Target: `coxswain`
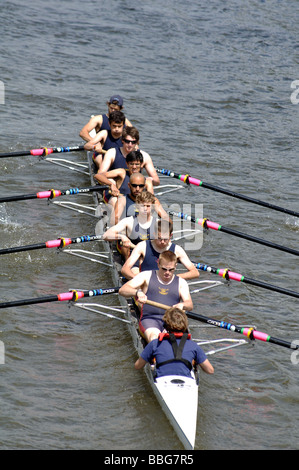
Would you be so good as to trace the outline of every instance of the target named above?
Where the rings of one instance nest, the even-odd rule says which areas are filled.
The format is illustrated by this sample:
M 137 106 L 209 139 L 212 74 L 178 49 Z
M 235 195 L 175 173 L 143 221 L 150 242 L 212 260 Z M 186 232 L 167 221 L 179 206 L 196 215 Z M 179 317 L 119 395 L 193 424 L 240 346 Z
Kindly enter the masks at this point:
M 158 338 L 148 343 L 135 363 L 135 369 L 140 370 L 148 363 L 155 363 L 156 377 L 175 375 L 192 377 L 191 370 L 196 368 L 198 364 L 203 371 L 209 374 L 214 374 L 214 368 L 208 359 L 205 353 L 199 345 L 192 340 L 188 328 L 188 319 L 186 313 L 182 310 L 176 307 L 170 307 L 165 313 L 162 319 L 164 323 L 164 327 L 165 331 L 160 334 Z

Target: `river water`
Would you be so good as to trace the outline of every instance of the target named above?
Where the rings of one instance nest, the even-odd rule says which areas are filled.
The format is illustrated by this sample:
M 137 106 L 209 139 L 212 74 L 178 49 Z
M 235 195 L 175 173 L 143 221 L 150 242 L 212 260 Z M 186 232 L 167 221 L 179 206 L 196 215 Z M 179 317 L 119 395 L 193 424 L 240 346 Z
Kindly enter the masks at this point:
M 12 152 L 47 146 L 52 147 L 82 144 L 78 133 L 91 115 L 106 112 L 106 101 L 115 92 L 125 97 L 125 114 L 140 131 L 142 148 L 148 152 L 156 165 L 200 178 L 205 182 L 298 211 L 298 83 L 298 1 L 269 0 L 190 2 L 117 0 L 69 1 L 3 0 L 0 5 L 1 23 L 1 86 L 0 107 L 1 127 L 0 152 Z M 155 399 L 143 373 L 133 370 L 135 355 L 126 325 L 62 303 L 52 303 L 1 309 L 0 338 L 5 347 L 5 361 L 0 366 L 1 380 L 0 449 L 20 449 L 181 450 L 181 445 Z M 256 341 L 254 347 L 235 349 L 228 353 L 212 356 L 215 374 L 201 378 L 196 449 L 299 449 L 299 394 L 297 357 L 286 348 Z M 109 268 L 53 250 L 40 250 L 1 256 L 0 302 L 56 294 L 74 288 L 111 287 L 113 282 Z M 260 330 L 289 341 L 299 340 L 297 298 L 232 281 L 228 284 L 193 295 L 195 310 L 208 316 L 241 324 L 253 324 Z M 206 189 L 193 186 L 173 193 L 160 202 L 179 204 L 182 210 L 203 206 L 203 216 L 226 227 L 290 248 L 298 249 L 299 219 Z M 202 247 L 191 247 L 188 253 L 193 260 L 218 267 L 227 267 L 246 276 L 287 289 L 298 291 L 298 261 L 295 255 L 227 234 L 210 230 L 204 235 Z M 0 204 L 0 248 L 37 243 L 63 236 L 72 237 L 94 233 L 95 219 L 39 200 Z M 0 159 L 1 196 L 34 193 L 40 190 L 90 186 L 89 176 L 31 156 Z M 79 151 L 63 157 L 72 161 L 85 162 L 86 155 Z M 109 296 L 98 301 L 117 306 L 117 296 Z M 91 202 L 88 196 L 75 196 L 71 202 Z M 202 273 L 201 279 L 215 280 L 215 276 Z M 91 244 L 86 249 L 93 251 L 102 247 Z M 167 179 L 168 184 L 178 184 L 177 180 Z

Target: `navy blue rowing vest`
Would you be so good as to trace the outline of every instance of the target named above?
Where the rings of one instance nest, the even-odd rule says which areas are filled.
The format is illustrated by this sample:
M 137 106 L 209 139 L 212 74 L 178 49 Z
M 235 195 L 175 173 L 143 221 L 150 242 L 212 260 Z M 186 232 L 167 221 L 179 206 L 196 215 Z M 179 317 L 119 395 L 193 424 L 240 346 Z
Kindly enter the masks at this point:
M 176 304 L 180 302 L 179 285 L 179 277 L 176 275 L 174 275 L 173 280 L 168 284 L 164 284 L 160 282 L 157 275 L 157 271 L 152 271 L 151 277 L 149 283 L 146 295 L 148 299 L 162 304 L 171 306 Z M 142 320 L 148 318 L 158 317 L 162 318 L 164 316 L 165 310 L 146 304 L 144 304 L 142 308 Z
M 106 114 L 102 114 L 102 124 L 100 130 L 100 131 L 105 130 L 110 130 L 110 127 L 109 120 Z
M 139 243 L 139 242 L 144 240 L 148 240 L 153 237 L 154 232 L 156 223 L 156 217 L 152 217 L 152 221 L 150 225 L 147 229 L 143 228 L 139 223 L 137 216 L 133 216 L 133 227 L 131 233 L 129 237 L 131 241 L 135 244 Z
M 150 240 L 147 240 L 146 243 L 145 256 L 142 262 L 140 270 L 142 271 L 149 270 L 157 270 L 158 268 L 158 261 L 160 254 L 160 253 L 155 250 Z M 176 244 L 172 243 L 169 249 L 169 251 L 175 252 L 175 248 Z
M 122 168 L 126 170 L 126 175 L 124 180 L 120 188 L 119 189 L 121 194 L 129 194 L 130 192 L 129 185 L 128 187 L 129 179 L 128 168 L 127 164 L 126 159 L 122 153 L 120 148 L 115 148 L 115 157 L 114 161 L 108 171 L 120 168 Z
M 112 136 L 110 128 L 107 132 L 108 134 L 103 147 L 104 150 L 107 150 L 111 148 L 118 148 L 122 147 L 122 142 L 120 138 L 117 139 Z
M 136 204 L 134 200 L 130 197 L 130 194 L 126 194 L 126 204 L 124 213 L 124 217 L 135 216 L 136 214 Z

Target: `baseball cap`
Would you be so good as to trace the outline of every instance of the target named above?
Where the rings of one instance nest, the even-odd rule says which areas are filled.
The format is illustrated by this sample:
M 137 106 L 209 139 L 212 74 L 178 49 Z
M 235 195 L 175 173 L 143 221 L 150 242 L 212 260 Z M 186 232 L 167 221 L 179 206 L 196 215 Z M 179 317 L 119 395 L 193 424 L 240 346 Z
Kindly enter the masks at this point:
M 123 106 L 123 98 L 121 96 L 117 95 L 113 95 L 112 97 L 111 95 L 109 102 L 112 103 L 115 101 L 116 101 L 119 106 Z

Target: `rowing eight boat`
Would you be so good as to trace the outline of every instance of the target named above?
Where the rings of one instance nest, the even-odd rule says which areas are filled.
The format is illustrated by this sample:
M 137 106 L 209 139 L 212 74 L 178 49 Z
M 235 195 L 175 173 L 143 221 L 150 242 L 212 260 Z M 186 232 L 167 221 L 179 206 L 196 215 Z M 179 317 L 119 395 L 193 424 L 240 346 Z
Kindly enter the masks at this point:
M 197 418 L 199 377 L 197 371 L 192 371 L 192 378 L 181 376 L 167 376 L 156 378 L 155 369 L 153 365 L 146 364 L 145 371 L 149 382 L 161 406 L 185 448 L 192 450 L 195 445 Z M 136 351 L 140 355 L 146 343 L 140 334 L 138 326 L 139 318 L 139 311 L 133 299 L 129 299 L 119 296 L 120 302 L 124 310 L 125 314 Z M 104 244 L 104 251 L 110 253 L 112 273 L 116 285 L 121 285 L 122 281 L 120 273 L 122 263 L 120 255 L 116 248 L 115 244 L 107 241 L 102 241 Z M 107 206 L 104 204 L 100 192 L 93 193 L 97 207 L 97 214 L 99 218 L 96 228 L 96 235 L 102 234 L 107 229 L 108 221 Z M 91 183 L 95 184 L 94 176 L 95 170 L 91 152 L 87 152 Z M 235 340 L 237 345 L 247 343 L 243 340 Z

